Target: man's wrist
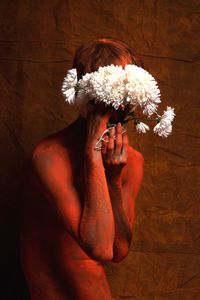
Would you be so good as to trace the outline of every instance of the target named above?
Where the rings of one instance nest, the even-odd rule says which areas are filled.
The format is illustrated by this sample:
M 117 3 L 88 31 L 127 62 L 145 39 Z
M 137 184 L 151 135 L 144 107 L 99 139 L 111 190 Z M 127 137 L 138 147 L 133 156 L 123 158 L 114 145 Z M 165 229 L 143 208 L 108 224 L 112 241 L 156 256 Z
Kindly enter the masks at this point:
M 121 174 L 112 174 L 106 171 L 106 177 L 108 182 L 111 187 L 117 188 L 121 188 L 122 186 L 122 178 Z
M 92 162 L 102 161 L 102 156 L 101 151 L 97 150 L 94 149 L 94 145 L 86 145 L 85 148 L 85 157 L 87 161 Z

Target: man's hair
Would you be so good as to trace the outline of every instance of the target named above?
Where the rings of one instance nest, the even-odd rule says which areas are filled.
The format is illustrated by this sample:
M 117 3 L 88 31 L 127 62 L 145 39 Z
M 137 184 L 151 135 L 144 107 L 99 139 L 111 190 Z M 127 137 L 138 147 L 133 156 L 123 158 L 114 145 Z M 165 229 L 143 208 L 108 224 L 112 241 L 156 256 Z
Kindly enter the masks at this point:
M 140 67 L 144 67 L 141 59 L 135 52 L 133 48 L 128 46 L 125 42 L 117 39 L 107 38 L 102 38 L 93 40 L 83 44 L 77 50 L 74 57 L 73 64 L 73 68 L 77 69 L 78 80 L 85 74 L 97 71 L 100 66 L 105 66 L 113 64 L 114 65 L 122 65 L 123 67 L 127 64 L 134 64 Z

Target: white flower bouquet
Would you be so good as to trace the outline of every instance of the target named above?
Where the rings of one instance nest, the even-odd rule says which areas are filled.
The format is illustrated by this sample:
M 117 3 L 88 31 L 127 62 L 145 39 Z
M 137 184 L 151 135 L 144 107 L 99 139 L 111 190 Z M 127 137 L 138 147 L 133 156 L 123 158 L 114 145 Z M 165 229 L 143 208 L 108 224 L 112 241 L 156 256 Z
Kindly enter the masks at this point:
M 150 129 L 148 125 L 140 120 L 142 119 L 135 115 L 136 108 L 140 108 L 143 114 L 147 116 L 147 122 L 153 114 L 157 115 L 153 120 L 156 124 L 153 131 L 165 139 L 172 131 L 172 122 L 175 115 L 174 108 L 168 106 L 161 116 L 157 112 L 158 103 L 161 103 L 160 95 L 160 91 L 156 80 L 149 72 L 142 68 L 135 65 L 126 65 L 125 67 L 114 65 L 108 65 L 110 66 L 99 67 L 98 71 L 85 74 L 81 79 L 77 81 L 77 74 L 76 69 L 69 70 L 63 82 L 61 89 L 66 101 L 71 105 L 75 105 L 78 107 L 86 106 L 90 100 L 94 99 L 95 103 L 100 102 L 104 102 L 106 106 L 110 106 L 119 111 L 120 119 L 119 121 L 123 124 L 133 119 L 136 127 L 136 131 L 140 133 L 145 133 Z M 110 127 L 117 125 L 115 124 L 108 124 L 108 131 Z M 118 109 L 124 107 L 123 111 Z

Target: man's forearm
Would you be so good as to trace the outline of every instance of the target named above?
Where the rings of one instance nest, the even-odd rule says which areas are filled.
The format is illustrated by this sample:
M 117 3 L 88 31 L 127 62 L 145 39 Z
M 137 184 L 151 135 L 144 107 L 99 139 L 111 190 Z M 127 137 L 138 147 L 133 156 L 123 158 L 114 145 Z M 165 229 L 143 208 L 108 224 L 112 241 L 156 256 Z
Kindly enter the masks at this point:
M 115 228 L 115 235 L 113 247 L 113 261 L 120 261 L 127 255 L 130 245 L 132 237 L 132 231 L 128 222 L 127 216 L 124 210 L 123 205 L 123 200 L 122 187 L 121 178 L 120 177 L 109 180 L 108 178 L 109 195 L 110 193 L 111 202 L 114 216 Z
M 115 227 L 113 214 L 112 207 L 103 164 L 101 153 L 94 150 L 90 150 L 85 152 L 84 171 L 84 176 L 85 180 L 84 184 L 85 188 L 84 193 L 85 197 L 84 202 L 84 206 L 82 215 L 80 223 L 80 235 L 81 239 L 85 244 L 94 256 L 104 259 L 104 258 L 109 260 L 112 259 L 113 253 L 113 246 L 115 231 Z

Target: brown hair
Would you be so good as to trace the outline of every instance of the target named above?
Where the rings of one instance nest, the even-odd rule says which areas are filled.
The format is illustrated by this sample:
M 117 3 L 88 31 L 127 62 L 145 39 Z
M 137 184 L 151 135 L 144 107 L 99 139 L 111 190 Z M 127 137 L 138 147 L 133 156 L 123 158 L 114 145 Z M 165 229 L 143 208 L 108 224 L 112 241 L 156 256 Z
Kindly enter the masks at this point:
M 141 58 L 137 55 L 135 53 L 134 49 L 130 47 L 123 41 L 117 39 L 107 38 L 101 38 L 94 40 L 90 41 L 80 46 L 77 50 L 74 57 L 73 64 L 73 68 L 77 69 L 78 80 L 85 74 L 97 71 L 100 66 L 104 66 L 112 64 L 125 66 L 127 64 L 134 64 L 140 67 L 144 67 Z

